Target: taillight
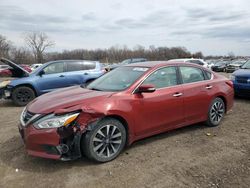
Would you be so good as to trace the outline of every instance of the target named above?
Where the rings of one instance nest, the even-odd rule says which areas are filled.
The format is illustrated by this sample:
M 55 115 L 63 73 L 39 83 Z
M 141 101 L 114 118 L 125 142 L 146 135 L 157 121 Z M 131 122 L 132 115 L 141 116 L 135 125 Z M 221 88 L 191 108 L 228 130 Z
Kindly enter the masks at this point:
M 228 80 L 227 79 L 226 84 L 232 88 L 233 88 L 233 82 L 230 80 Z

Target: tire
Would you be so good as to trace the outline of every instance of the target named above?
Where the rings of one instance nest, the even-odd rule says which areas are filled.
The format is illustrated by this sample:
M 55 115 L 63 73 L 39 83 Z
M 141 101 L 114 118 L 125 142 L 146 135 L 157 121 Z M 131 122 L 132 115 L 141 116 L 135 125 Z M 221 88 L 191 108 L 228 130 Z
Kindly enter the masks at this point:
M 209 108 L 208 115 L 206 123 L 207 126 L 212 127 L 218 126 L 222 120 L 225 114 L 225 105 L 224 101 L 220 98 L 215 98 L 211 103 Z
M 22 87 L 18 87 L 13 90 L 12 95 L 12 99 L 15 105 L 20 106 L 24 106 L 26 105 L 36 97 L 35 94 L 34 90 L 32 88 L 24 86 L 20 86 Z
M 85 135 L 83 135 L 81 147 L 83 152 L 86 157 L 97 162 L 106 162 L 110 161 L 114 159 L 120 154 L 124 147 L 126 142 L 126 131 L 122 123 L 116 119 L 112 118 L 106 118 L 97 123 L 98 124 L 94 127 L 93 127 L 91 131 L 87 131 Z M 113 134 L 113 139 L 112 137 Z

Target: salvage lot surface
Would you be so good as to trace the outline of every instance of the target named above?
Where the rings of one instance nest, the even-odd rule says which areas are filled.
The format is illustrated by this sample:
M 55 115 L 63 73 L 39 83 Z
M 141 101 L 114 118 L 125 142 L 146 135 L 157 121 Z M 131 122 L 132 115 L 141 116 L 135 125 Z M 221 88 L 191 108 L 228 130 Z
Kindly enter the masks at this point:
M 17 130 L 17 126 L 22 108 L 14 106 L 11 102 L 0 100 L 0 187 L 110 187 L 249 187 L 250 183 L 250 100 L 244 99 L 236 99 L 233 111 L 229 113 L 219 127 L 212 128 L 208 128 L 201 124 L 194 125 L 165 133 L 137 142 L 127 149 L 115 160 L 104 164 L 97 164 L 85 159 L 80 159 L 75 161 L 67 162 L 56 161 L 31 157 L 26 155 L 22 141 Z

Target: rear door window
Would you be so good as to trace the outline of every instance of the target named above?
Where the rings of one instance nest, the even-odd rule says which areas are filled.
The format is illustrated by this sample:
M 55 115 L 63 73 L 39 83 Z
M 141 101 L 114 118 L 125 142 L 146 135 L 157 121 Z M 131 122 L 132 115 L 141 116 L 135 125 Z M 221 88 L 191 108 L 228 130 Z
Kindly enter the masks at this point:
M 85 61 L 87 62 L 83 62 L 83 70 L 89 70 L 97 68 L 96 67 L 96 62 L 89 62 Z
M 95 69 L 96 65 L 96 62 L 75 61 L 76 62 L 72 61 L 74 62 L 67 62 L 67 72 L 78 71 L 84 70 L 88 70 Z
M 194 67 L 180 67 L 180 71 L 183 83 L 185 84 L 186 83 L 191 83 L 205 80 L 205 78 L 202 70 L 198 68 Z

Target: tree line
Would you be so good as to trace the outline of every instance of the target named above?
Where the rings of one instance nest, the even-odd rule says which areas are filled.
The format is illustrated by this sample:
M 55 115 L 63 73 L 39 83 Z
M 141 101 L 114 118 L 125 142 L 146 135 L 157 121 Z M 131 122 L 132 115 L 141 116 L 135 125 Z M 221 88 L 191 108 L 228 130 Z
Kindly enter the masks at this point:
M 91 50 L 85 49 L 65 50 L 61 52 L 48 52 L 48 49 L 54 46 L 55 44 L 47 35 L 46 33 L 40 32 L 31 32 L 24 34 L 23 38 L 27 47 L 18 47 L 14 46 L 12 42 L 8 40 L 5 36 L 0 35 L 0 57 L 4 57 L 8 58 L 17 63 L 24 64 L 43 63 L 48 61 L 64 59 L 76 59 L 95 60 L 99 61 L 103 63 L 115 63 L 120 62 L 125 59 L 132 58 L 141 57 L 145 58 L 149 60 L 166 60 L 180 58 L 203 58 L 202 52 L 192 53 L 188 51 L 185 47 L 161 47 L 149 46 L 148 48 L 138 45 L 131 49 L 124 46 L 115 46 L 105 49 L 97 49 Z

